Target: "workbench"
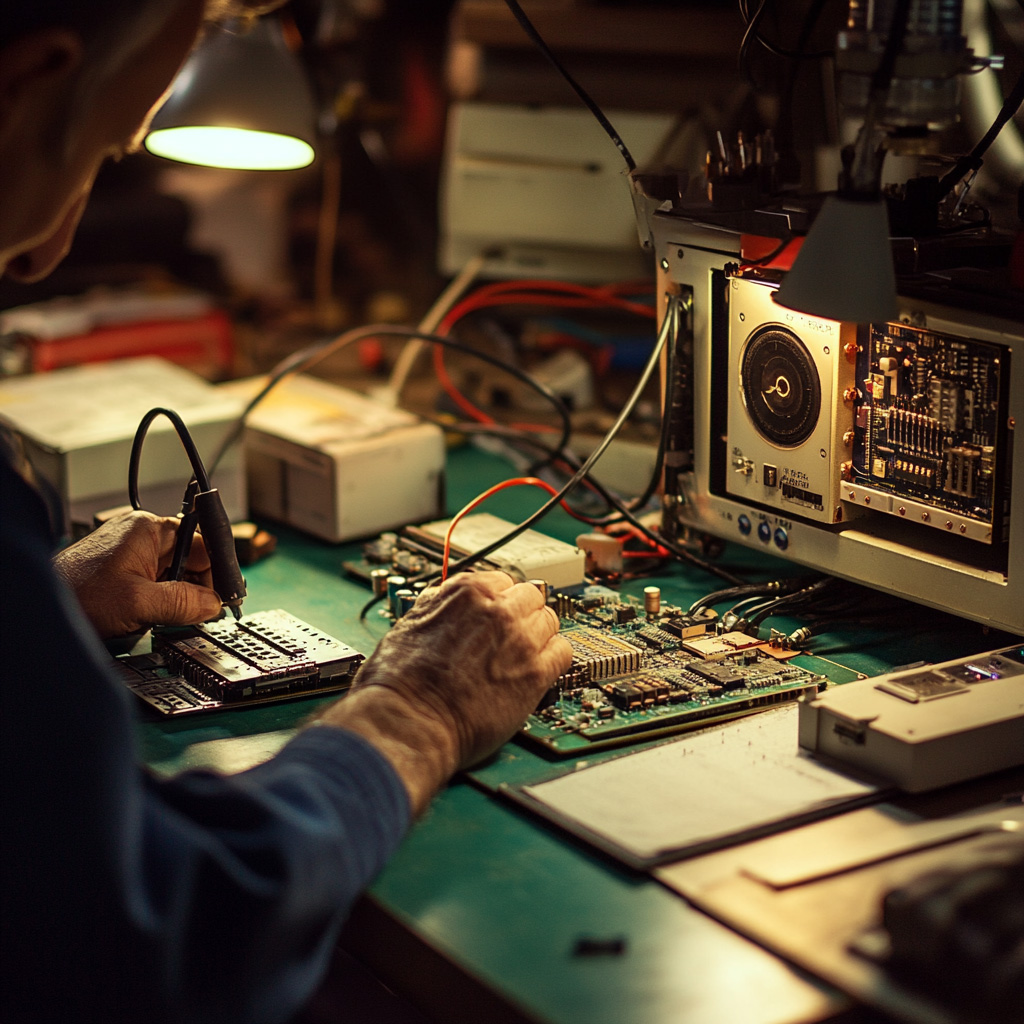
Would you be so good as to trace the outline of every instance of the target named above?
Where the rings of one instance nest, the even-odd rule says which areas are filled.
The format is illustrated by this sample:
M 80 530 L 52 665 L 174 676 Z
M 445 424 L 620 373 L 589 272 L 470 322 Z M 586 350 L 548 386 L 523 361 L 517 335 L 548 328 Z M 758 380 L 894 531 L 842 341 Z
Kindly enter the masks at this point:
M 574 762 L 554 762 L 512 741 L 474 777 L 456 779 L 413 827 L 399 851 L 354 910 L 342 942 L 387 984 L 436 1020 L 466 1022 L 534 1021 L 549 1024 L 726 1024 L 765 1024 L 828 1020 L 878 1020 L 834 989 L 807 976 L 695 908 L 648 875 L 627 870 L 501 798 L 493 791 L 499 779 L 539 777 Z M 344 575 L 342 561 L 358 556 L 360 545 L 331 546 L 266 523 L 279 537 L 277 553 L 246 571 L 249 592 L 245 612 L 281 607 L 367 654 L 389 627 L 375 609 L 358 621 L 370 592 Z M 183 719 L 139 722 L 141 755 L 156 771 L 171 772 L 206 763 L 211 748 L 271 750 L 323 701 L 302 700 L 254 709 L 217 712 Z M 989 637 L 972 622 L 950 631 L 947 617 L 939 630 L 907 633 L 894 624 L 883 630 L 825 635 L 814 643 L 833 660 L 867 675 L 917 660 L 936 661 L 998 646 L 1003 636 Z M 468 448 L 451 453 L 448 483 L 450 511 L 489 485 L 514 474 L 502 459 Z M 675 567 L 656 578 L 666 601 L 686 605 L 721 583 L 703 572 Z M 485 508 L 516 522 L 525 517 L 547 497 L 531 488 L 514 488 L 495 497 Z M 793 567 L 745 549 L 729 548 L 722 559 L 733 571 L 786 575 Z M 540 528 L 567 541 L 581 531 L 580 525 L 558 510 Z M 647 580 L 622 585 L 639 596 Z

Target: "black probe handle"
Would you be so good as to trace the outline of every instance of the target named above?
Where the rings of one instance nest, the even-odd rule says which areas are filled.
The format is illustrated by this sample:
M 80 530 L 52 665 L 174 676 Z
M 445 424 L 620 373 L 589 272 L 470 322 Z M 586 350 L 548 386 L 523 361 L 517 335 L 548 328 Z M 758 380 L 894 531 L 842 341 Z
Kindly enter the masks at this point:
M 194 511 L 210 561 L 213 587 L 225 605 L 239 607 L 246 595 L 246 587 L 237 558 L 233 536 L 229 520 L 217 488 L 195 494 Z
M 172 558 L 171 564 L 168 571 L 168 578 L 176 581 L 181 579 L 190 552 L 197 523 L 195 513 L 191 511 L 180 516 Z

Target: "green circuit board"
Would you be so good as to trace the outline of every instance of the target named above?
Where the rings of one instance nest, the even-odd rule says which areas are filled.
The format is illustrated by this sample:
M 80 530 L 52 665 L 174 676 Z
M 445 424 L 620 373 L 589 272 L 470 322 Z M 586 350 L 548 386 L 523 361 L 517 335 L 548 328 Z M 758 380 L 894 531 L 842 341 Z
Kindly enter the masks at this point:
M 823 690 L 829 683 L 851 681 L 857 673 L 740 633 L 717 634 L 714 620 L 689 618 L 678 608 L 663 605 L 658 614 L 649 617 L 638 600 L 601 587 L 589 587 L 574 596 L 560 594 L 550 598 L 562 621 L 562 632 L 576 652 L 571 669 L 557 681 L 541 708 L 529 717 L 518 737 L 525 743 L 542 747 L 547 753 L 566 757 L 711 724 Z
M 572 666 L 553 686 L 535 713 L 530 715 L 517 737 L 524 744 L 541 748 L 550 756 L 569 757 L 708 725 L 817 692 L 829 685 L 859 678 L 856 672 L 745 633 L 721 633 L 715 613 L 691 618 L 684 609 L 660 602 L 657 612 L 648 613 L 641 600 L 600 584 L 549 594 L 549 603 L 560 616 L 561 630 L 575 650 Z M 410 577 L 436 567 L 440 556 L 419 538 L 385 534 L 364 546 L 362 559 L 343 563 L 346 573 L 368 584 L 374 568 Z M 385 604 L 378 613 L 389 618 L 394 614 Z

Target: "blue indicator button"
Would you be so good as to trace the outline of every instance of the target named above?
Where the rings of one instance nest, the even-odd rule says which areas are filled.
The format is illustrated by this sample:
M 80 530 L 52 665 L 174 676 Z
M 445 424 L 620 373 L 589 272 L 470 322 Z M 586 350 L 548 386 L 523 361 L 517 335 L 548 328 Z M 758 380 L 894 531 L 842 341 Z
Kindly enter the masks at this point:
M 762 520 L 758 526 L 757 534 L 760 541 L 766 544 L 770 543 L 772 532 L 768 523 Z
M 781 550 L 786 550 L 788 546 L 788 533 L 783 527 L 777 527 L 774 533 L 774 541 L 776 546 Z
M 740 531 L 744 536 L 748 536 L 751 532 L 752 526 L 751 521 L 746 514 L 740 514 L 738 518 L 738 526 Z

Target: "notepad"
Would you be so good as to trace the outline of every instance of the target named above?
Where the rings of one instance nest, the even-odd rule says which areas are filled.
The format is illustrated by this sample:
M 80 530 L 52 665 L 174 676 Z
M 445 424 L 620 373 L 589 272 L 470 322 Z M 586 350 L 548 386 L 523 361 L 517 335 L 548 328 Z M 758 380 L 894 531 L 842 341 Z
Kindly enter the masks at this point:
M 801 823 L 880 798 L 881 787 L 820 764 L 797 747 L 797 708 L 788 706 L 763 713 L 534 784 L 503 788 L 503 793 L 632 867 L 644 868 L 759 836 L 789 825 Z

